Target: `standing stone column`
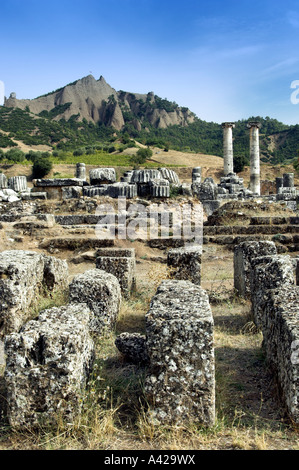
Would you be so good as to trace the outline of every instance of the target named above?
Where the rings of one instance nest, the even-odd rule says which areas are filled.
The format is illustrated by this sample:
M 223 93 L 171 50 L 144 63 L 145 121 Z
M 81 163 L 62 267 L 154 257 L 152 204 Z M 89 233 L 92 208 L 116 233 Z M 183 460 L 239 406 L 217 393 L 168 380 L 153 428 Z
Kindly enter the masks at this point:
M 84 180 L 86 180 L 86 168 L 85 163 L 77 163 L 76 166 L 76 178 Z
M 250 130 L 250 187 L 251 191 L 255 194 L 260 195 L 260 163 L 259 140 L 259 130 L 261 127 L 261 123 L 257 122 L 250 122 L 246 125 Z
M 196 167 L 192 169 L 192 184 L 201 183 L 201 167 Z
M 235 126 L 235 124 L 230 122 L 226 122 L 222 124 L 223 132 L 223 146 L 224 168 L 224 174 L 226 177 L 229 173 L 233 173 L 233 143 L 232 130 Z

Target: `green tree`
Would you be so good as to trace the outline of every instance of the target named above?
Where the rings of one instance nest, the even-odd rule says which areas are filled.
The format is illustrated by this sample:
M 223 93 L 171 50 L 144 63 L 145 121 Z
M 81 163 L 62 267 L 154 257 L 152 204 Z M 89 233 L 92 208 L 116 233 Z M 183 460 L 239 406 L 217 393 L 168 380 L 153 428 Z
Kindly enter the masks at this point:
M 47 158 L 43 157 L 34 162 L 32 169 L 32 177 L 35 178 L 42 178 L 48 174 L 51 170 L 53 166 L 52 162 Z

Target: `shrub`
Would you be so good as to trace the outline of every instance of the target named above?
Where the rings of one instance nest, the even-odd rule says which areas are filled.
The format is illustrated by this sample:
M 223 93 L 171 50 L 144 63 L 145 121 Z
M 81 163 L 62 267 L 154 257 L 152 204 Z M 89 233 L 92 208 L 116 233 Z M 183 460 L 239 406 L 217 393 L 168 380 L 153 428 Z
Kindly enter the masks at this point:
M 7 151 L 5 155 L 6 159 L 15 163 L 17 163 L 22 162 L 25 158 L 25 153 L 18 149 L 11 149 Z
M 53 165 L 51 161 L 47 158 L 43 157 L 35 161 L 32 168 L 32 174 L 33 178 L 42 178 L 48 174 L 51 170 Z

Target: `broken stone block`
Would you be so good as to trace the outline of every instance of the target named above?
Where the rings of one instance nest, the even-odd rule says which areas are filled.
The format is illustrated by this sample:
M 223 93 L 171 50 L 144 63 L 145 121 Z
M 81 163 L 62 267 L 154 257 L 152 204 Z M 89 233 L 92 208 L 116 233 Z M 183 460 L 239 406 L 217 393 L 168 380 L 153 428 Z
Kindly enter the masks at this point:
M 62 188 L 62 200 L 71 199 L 77 199 L 81 197 L 83 192 L 81 187 L 77 186 L 68 186 Z
M 8 178 L 8 187 L 14 191 L 18 193 L 18 192 L 27 191 L 27 180 L 26 176 L 14 176 L 16 177 L 12 177 Z
M 70 303 L 86 303 L 91 311 L 90 322 L 90 330 L 98 334 L 102 334 L 104 329 L 113 329 L 116 323 L 120 308 L 121 300 L 121 289 L 117 278 L 111 274 L 99 269 L 93 269 L 75 276 L 69 286 L 69 297 Z
M 86 180 L 86 167 L 85 163 L 77 163 L 76 166 L 76 173 L 75 177 L 78 179 Z
M 94 344 L 89 334 L 89 311 L 86 305 L 77 304 L 57 308 L 55 307 L 41 312 L 38 319 L 30 321 L 22 327 L 19 333 L 13 333 L 7 336 L 5 342 L 6 365 L 5 376 L 7 391 L 7 413 L 10 426 L 21 429 L 26 429 L 43 424 L 56 424 L 61 417 L 68 423 L 72 423 L 73 419 L 80 412 L 82 393 L 94 360 Z
M 277 254 L 276 244 L 272 241 L 246 241 L 248 242 L 243 242 L 235 246 L 234 251 L 234 287 L 238 293 L 239 296 L 250 299 L 250 283 L 251 261 L 252 259 L 260 256 L 275 255 Z
M 30 314 L 28 310 L 30 306 L 35 300 L 43 281 L 44 271 L 44 260 L 41 254 L 33 252 L 21 250 L 2 251 L 0 259 L 0 334 L 2 337 L 11 332 L 17 331 L 28 318 Z
M 273 256 L 264 256 L 253 258 L 251 261 L 250 284 L 253 318 L 256 325 L 263 329 L 264 321 L 264 307 L 268 297 L 270 290 L 283 286 L 295 284 L 294 279 L 293 265 L 289 256 L 277 255 Z
M 0 337 L 18 330 L 31 316 L 30 308 L 36 301 L 37 296 L 40 294 L 45 286 L 50 290 L 64 287 L 67 280 L 67 261 L 59 260 L 53 257 L 48 257 L 32 251 L 18 250 L 9 250 L 1 253 L 0 258 Z
M 118 182 L 107 186 L 106 192 L 107 196 L 114 198 L 123 197 L 125 197 L 129 199 L 132 198 L 137 197 L 137 185 L 135 184 L 131 184 L 124 182 Z
M 52 291 L 60 288 L 65 289 L 68 284 L 68 274 L 69 276 L 67 260 L 63 260 L 50 256 L 43 255 L 44 259 L 44 278 L 43 280 L 44 284 L 48 290 Z
M 135 286 L 135 257 L 119 257 L 97 256 L 96 263 L 96 268 L 107 272 L 111 274 L 117 278 L 119 282 L 121 289 L 123 295 L 128 298 Z
M 176 172 L 173 170 L 166 168 L 159 168 L 158 170 L 160 171 L 162 179 L 168 180 L 170 184 L 176 185 L 180 185 L 180 181 L 178 176 Z
M 263 339 L 263 344 L 265 351 L 268 365 L 273 373 L 277 383 L 281 399 L 291 420 L 295 425 L 299 425 L 299 325 L 298 321 L 299 317 L 299 287 L 288 284 L 289 285 L 282 285 L 275 289 L 271 290 L 264 306 Z
M 149 416 L 153 424 L 176 424 L 194 422 L 208 426 L 213 425 L 215 417 L 215 375 L 214 368 L 213 319 L 207 294 L 202 288 L 188 281 L 167 280 L 162 282 L 151 302 L 149 310 L 146 316 L 146 340 L 149 359 L 149 366 L 145 383 L 145 392 L 150 408 Z
M 133 248 L 121 248 L 115 247 L 117 248 L 101 248 L 97 249 L 96 253 L 96 257 L 118 257 L 135 258 L 135 249 Z
M 154 198 L 168 198 L 170 195 L 170 188 L 169 181 L 165 179 L 159 178 L 160 179 L 155 179 L 150 181 L 149 184 L 150 192 L 150 196 Z
M 201 167 L 196 167 L 192 169 L 192 183 L 201 183 L 201 177 L 202 171 Z
M 131 362 L 135 364 L 147 364 L 149 360 L 147 352 L 146 339 L 145 335 L 137 333 L 128 333 L 126 332 L 121 334 L 116 337 L 115 344 L 117 348 L 124 357 L 126 361 Z
M 6 176 L 2 173 L 0 173 L 0 189 L 6 189 L 7 187 L 7 180 Z
M 171 278 L 179 280 L 188 280 L 200 286 L 201 282 L 201 268 L 202 246 L 196 246 L 194 247 L 185 247 L 170 249 L 167 255 L 167 264 L 171 269 L 170 274 Z
M 115 183 L 116 181 L 116 173 L 114 168 L 99 168 L 95 169 L 91 169 L 89 172 L 90 185 L 95 186 L 96 186 L 103 184 L 108 184 Z

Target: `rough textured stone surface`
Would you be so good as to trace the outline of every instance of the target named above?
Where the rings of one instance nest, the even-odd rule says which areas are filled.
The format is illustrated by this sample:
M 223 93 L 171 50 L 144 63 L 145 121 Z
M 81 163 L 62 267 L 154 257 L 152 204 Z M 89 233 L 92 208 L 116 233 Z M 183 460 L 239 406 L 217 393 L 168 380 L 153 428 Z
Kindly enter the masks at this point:
M 79 198 L 82 196 L 83 192 L 81 187 L 75 186 L 70 186 L 66 187 L 63 187 L 62 190 L 62 198 L 63 200 L 70 199 L 74 199 Z
M 202 171 L 201 167 L 196 167 L 192 169 L 192 183 L 201 183 L 201 177 Z
M 202 288 L 187 281 L 168 280 L 162 282 L 151 302 L 149 311 L 146 316 L 146 329 L 147 347 L 150 363 L 145 384 L 145 391 L 151 410 L 150 415 L 153 423 L 172 424 L 194 421 L 208 426 L 213 425 L 215 417 L 215 388 L 214 365 L 213 328 L 213 319 L 207 294 Z
M 131 258 L 135 258 L 135 249 L 133 248 L 121 248 L 115 247 L 117 248 L 99 248 L 96 252 L 96 257 L 120 257 Z
M 35 301 L 37 296 L 41 291 L 45 287 L 52 291 L 55 288 L 66 287 L 68 269 L 66 261 L 60 260 L 34 252 L 21 250 L 3 251 L 0 256 L 0 336 L 17 331 L 30 316 L 29 308 Z
M 68 284 L 68 276 L 69 274 L 68 269 L 68 265 L 67 261 L 63 260 L 50 256 L 43 255 L 44 261 L 44 277 L 43 282 L 47 289 L 51 291 L 57 288 L 66 288 Z
M 90 330 L 96 333 L 102 334 L 104 328 L 113 329 L 115 325 L 119 312 L 121 301 L 121 289 L 117 278 L 113 275 L 99 269 L 93 269 L 87 271 L 83 274 L 76 275 L 73 279 L 69 286 L 69 295 L 70 303 L 86 303 L 91 311 L 90 322 Z
M 143 170 L 134 170 L 132 174 L 132 182 L 137 183 L 147 183 L 152 180 L 161 178 L 161 174 L 159 170 L 153 169 L 145 169 Z
M 264 306 L 264 317 L 265 319 L 263 329 L 264 346 L 268 364 L 274 373 L 279 385 L 282 400 L 291 419 L 295 424 L 299 425 L 299 288 L 291 285 L 284 285 L 272 290 Z
M 192 186 L 192 190 L 195 196 L 202 202 L 207 200 L 209 201 L 218 199 L 217 198 L 217 186 L 213 180 L 212 178 L 206 178 L 203 183 L 193 183 Z
M 85 163 L 77 163 L 76 166 L 76 175 L 75 175 L 77 179 L 87 180 L 86 179 L 86 167 Z
M 7 180 L 6 176 L 2 173 L 0 173 L 0 189 L 6 189 L 7 187 Z
M 170 190 L 169 181 L 165 179 L 159 178 L 161 179 L 156 179 L 152 180 L 149 182 L 150 192 L 150 196 L 154 198 L 168 198 L 170 195 Z
M 115 183 L 116 181 L 116 173 L 114 168 L 98 168 L 96 169 L 91 169 L 89 172 L 89 176 L 90 184 L 95 186 L 103 184 Z
M 132 198 L 137 197 L 137 185 L 135 184 L 131 184 L 124 182 L 119 182 L 109 185 L 107 185 L 106 191 L 106 195 L 113 198 L 117 198 L 122 196 L 128 198 L 128 199 Z
M 201 282 L 201 268 L 202 246 L 196 246 L 194 247 L 185 247 L 170 249 L 167 255 L 167 263 L 171 270 L 170 274 L 172 278 L 179 280 L 188 280 L 200 286 Z
M 298 257 L 296 264 L 296 285 L 299 286 L 299 259 Z
M 33 180 L 33 183 L 35 187 L 46 187 L 44 188 L 51 187 L 74 186 L 83 186 L 84 183 L 83 180 L 76 178 L 55 178 L 53 179 L 39 179 Z
M 125 332 L 116 337 L 115 343 L 116 347 L 122 354 L 127 361 L 136 364 L 147 364 L 149 360 L 147 352 L 146 340 L 146 336 L 138 333 L 129 333 Z
M 30 321 L 19 332 L 7 336 L 5 343 L 6 363 L 5 378 L 7 389 L 7 404 L 9 422 L 11 426 L 25 429 L 36 426 L 41 423 L 47 423 L 56 422 L 60 415 L 70 423 L 80 410 L 80 403 L 81 393 L 86 381 L 94 359 L 94 345 L 89 334 L 89 311 L 86 305 L 69 305 L 64 307 L 54 308 L 41 312 L 38 319 Z
M 119 257 L 97 256 L 96 263 L 97 268 L 111 274 L 117 278 L 119 282 L 121 289 L 123 295 L 127 298 L 129 297 L 132 291 L 135 286 L 135 257 Z
M 42 255 L 34 252 L 13 250 L 1 252 L 0 261 L 0 335 L 2 336 L 17 330 L 21 327 L 28 317 L 28 309 L 38 294 L 44 275 L 44 261 Z
M 27 180 L 26 176 L 14 176 L 16 177 L 12 177 L 8 178 L 8 187 L 16 192 L 27 191 Z
M 179 185 L 180 183 L 179 177 L 175 171 L 167 168 L 159 168 L 160 174 L 161 172 L 161 177 L 166 180 L 170 182 L 168 183 L 175 185 Z
M 270 241 L 246 241 L 248 242 L 243 242 L 235 246 L 234 251 L 234 286 L 238 293 L 241 297 L 250 298 L 250 283 L 251 261 L 255 257 L 271 255 L 277 255 L 277 250 L 274 242 Z
M 264 306 L 269 294 L 269 290 L 288 285 L 294 285 L 294 274 L 292 262 L 289 256 L 277 255 L 264 256 L 253 258 L 251 261 L 250 284 L 251 291 L 252 311 L 255 324 L 263 329 L 264 319 Z
M 87 187 L 89 186 L 83 187 L 83 196 L 88 197 L 90 197 L 103 196 L 107 194 L 107 185 L 101 185 L 103 186 Z

